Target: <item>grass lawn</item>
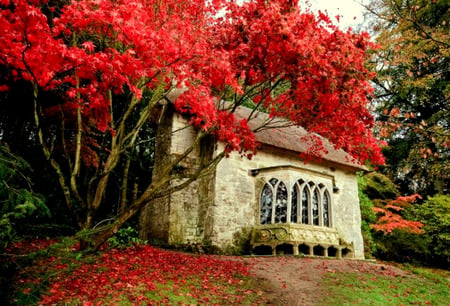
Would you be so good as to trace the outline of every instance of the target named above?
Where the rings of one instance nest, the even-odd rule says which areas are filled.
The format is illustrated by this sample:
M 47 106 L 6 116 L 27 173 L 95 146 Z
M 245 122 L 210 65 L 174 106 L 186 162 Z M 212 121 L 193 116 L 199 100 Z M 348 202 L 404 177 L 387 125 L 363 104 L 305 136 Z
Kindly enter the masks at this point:
M 378 305 L 382 306 L 387 305 L 450 305 L 450 272 L 448 271 L 414 267 L 410 266 L 401 266 L 407 273 L 401 276 L 394 276 L 387 273 L 370 273 L 364 272 L 334 273 L 328 273 L 324 283 L 330 295 L 324 298 L 322 305 Z

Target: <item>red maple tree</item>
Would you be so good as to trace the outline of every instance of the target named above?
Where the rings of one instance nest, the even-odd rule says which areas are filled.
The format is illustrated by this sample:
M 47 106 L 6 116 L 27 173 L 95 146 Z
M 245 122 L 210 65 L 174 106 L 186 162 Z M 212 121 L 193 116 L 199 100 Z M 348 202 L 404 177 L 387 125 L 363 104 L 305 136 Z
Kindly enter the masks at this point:
M 423 227 L 423 223 L 416 221 L 408 220 L 399 214 L 406 207 L 417 201 L 417 199 L 421 199 L 421 195 L 416 194 L 409 196 L 401 196 L 394 200 L 387 201 L 387 203 L 382 207 L 373 207 L 374 212 L 377 213 L 378 217 L 376 224 L 372 224 L 371 226 L 374 230 L 383 232 L 386 235 L 391 234 L 394 230 L 399 229 L 412 233 L 419 234 L 424 232 L 420 229 Z
M 92 229 L 96 214 L 102 204 L 110 179 L 120 160 L 127 159 L 126 152 L 132 150 L 140 133 L 158 102 L 178 87 L 184 90 L 175 102 L 176 109 L 190 116 L 192 124 L 200 131 L 194 144 L 168 166 L 161 180 L 149 184 L 142 193 L 132 199 L 124 198 L 128 206 L 95 241 L 96 248 L 150 200 L 185 187 L 203 173 L 218 163 L 222 157 L 232 151 L 253 152 L 256 147 L 254 135 L 247 124 L 252 117 L 239 121 L 232 115 L 236 107 L 244 104 L 269 113 L 272 119 L 282 117 L 328 139 L 338 148 L 344 149 L 361 162 L 368 160 L 377 165 L 384 162 L 378 142 L 372 135 L 373 118 L 367 108 L 368 98 L 372 91 L 369 81 L 373 75 L 363 66 L 370 46 L 368 34 L 339 31 L 326 15 L 303 12 L 289 1 L 278 0 L 270 1 L 256 0 L 238 4 L 234 1 L 174 0 L 81 0 L 64 2 L 45 0 L 1 0 L 0 5 L 0 64 L 7 68 L 8 73 L 0 78 L 0 90 L 8 90 L 8 82 L 24 80 L 32 84 L 35 123 L 43 151 L 57 174 L 68 206 L 77 218 L 80 229 Z M 207 134 L 226 144 L 224 152 L 204 165 L 181 183 L 168 188 L 166 183 L 177 177 L 173 170 Z M 42 123 L 47 121 L 58 122 L 61 133 L 55 134 Z M 88 186 L 81 188 L 81 172 L 90 174 Z M 56 96 L 55 101 L 44 101 L 43 92 Z M 124 169 L 123 189 L 127 188 L 127 173 Z M 100 133 L 107 140 L 100 145 L 97 138 Z M 274 121 L 264 122 L 268 129 Z M 230 103 L 215 103 L 223 99 Z M 73 202 L 82 209 L 74 209 Z

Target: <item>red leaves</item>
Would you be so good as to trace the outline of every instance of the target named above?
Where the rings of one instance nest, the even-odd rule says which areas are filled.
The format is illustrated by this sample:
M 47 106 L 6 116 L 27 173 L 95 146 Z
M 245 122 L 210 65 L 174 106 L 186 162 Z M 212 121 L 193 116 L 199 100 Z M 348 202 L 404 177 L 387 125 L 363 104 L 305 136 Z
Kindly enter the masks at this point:
M 87 41 L 83 43 L 80 45 L 88 51 L 91 52 L 93 52 L 95 47 L 93 43 L 91 41 Z
M 126 298 L 130 301 L 134 301 L 138 295 L 141 303 L 154 303 L 158 301 L 150 298 L 144 293 L 153 292 L 156 296 L 163 286 L 170 284 L 169 289 L 173 295 L 185 295 L 197 299 L 206 300 L 219 296 L 226 297 L 236 303 L 250 293 L 248 289 L 242 289 L 242 296 L 231 296 L 226 290 L 226 286 L 221 284 L 239 285 L 242 276 L 247 276 L 249 272 L 247 267 L 241 262 L 217 259 L 212 256 L 197 256 L 161 250 L 146 245 L 125 250 L 113 250 L 103 253 L 100 260 L 90 264 L 83 264 L 71 272 L 58 274 L 52 281 L 47 295 L 41 299 L 40 304 L 70 303 L 72 300 L 93 305 L 106 299 L 117 298 Z M 186 288 L 186 283 L 196 279 L 200 279 L 199 285 L 191 285 L 189 293 L 178 292 L 180 287 Z M 167 297 L 162 297 L 162 300 L 170 301 Z M 64 267 L 57 265 L 56 269 Z M 70 264 L 77 265 L 77 261 Z
M 284 1 L 276 1 L 260 2 L 247 2 L 240 6 L 230 5 L 227 17 L 224 21 L 221 29 L 215 29 L 217 48 L 228 50 L 233 69 L 237 69 L 236 75 L 240 75 L 245 86 L 254 86 L 266 81 L 283 81 L 291 86 L 285 86 L 284 93 L 276 95 L 271 94 L 265 97 L 259 94 L 254 95 L 253 101 L 258 104 L 262 99 L 266 99 L 264 106 L 271 111 L 271 116 L 278 116 L 288 118 L 312 132 L 316 132 L 330 140 L 338 148 L 343 148 L 362 162 L 368 159 L 375 164 L 384 164 L 384 159 L 381 153 L 380 144 L 370 131 L 373 126 L 373 118 L 367 109 L 368 99 L 373 90 L 367 81 L 374 76 L 363 66 L 367 50 L 371 45 L 367 34 L 356 35 L 350 32 L 345 33 L 335 28 L 326 14 L 320 13 L 318 20 L 312 14 L 302 13 L 295 9 L 283 10 Z
M 45 249 L 56 242 L 56 240 L 52 239 L 35 239 L 31 240 L 26 240 L 10 244 L 6 250 L 7 253 L 21 254 L 24 253 L 26 254 Z
M 410 205 L 410 203 L 414 203 L 417 199 L 421 199 L 421 195 L 416 194 L 409 196 L 399 197 L 395 200 L 390 201 L 383 207 L 374 207 L 373 209 L 376 214 L 377 212 L 378 218 L 376 224 L 370 226 L 377 231 L 382 231 L 386 235 L 391 233 L 394 229 L 400 229 L 411 233 L 420 234 L 424 232 L 420 229 L 424 226 L 421 222 L 417 221 L 412 221 L 404 219 L 398 212 L 402 211 L 405 207 Z
M 60 16 L 50 21 L 41 11 L 38 3 L 31 4 L 24 0 L 14 0 L 15 8 L 3 9 L 0 18 L 0 63 L 17 72 L 19 77 L 39 85 L 41 89 L 59 92 L 64 104 L 76 103 L 81 109 L 85 126 L 104 132 L 112 130 L 111 117 L 112 107 L 109 92 L 118 95 L 130 92 L 137 101 L 141 101 L 143 89 L 154 89 L 163 83 L 166 90 L 174 86 L 187 89 L 176 103 L 178 109 L 191 115 L 193 125 L 210 132 L 226 143 L 227 150 L 253 151 L 255 147 L 254 139 L 244 121 L 237 123 L 232 116 L 217 110 L 215 103 L 230 92 L 236 97 L 247 96 L 257 103 L 262 102 L 272 115 L 284 117 L 331 140 L 337 148 L 343 148 L 362 162 L 369 159 L 376 165 L 384 162 L 378 143 L 371 133 L 373 118 L 367 109 L 367 97 L 373 92 L 368 82 L 372 75 L 364 66 L 366 51 L 371 46 L 367 35 L 339 31 L 322 12 L 317 18 L 309 13 L 302 13 L 285 1 L 248 1 L 241 4 L 217 0 L 210 5 L 203 1 L 80 0 L 62 7 Z M 226 18 L 215 18 L 218 9 L 223 9 Z M 250 91 L 257 86 L 262 90 L 256 94 Z M 270 87 L 276 83 L 283 84 L 278 88 Z

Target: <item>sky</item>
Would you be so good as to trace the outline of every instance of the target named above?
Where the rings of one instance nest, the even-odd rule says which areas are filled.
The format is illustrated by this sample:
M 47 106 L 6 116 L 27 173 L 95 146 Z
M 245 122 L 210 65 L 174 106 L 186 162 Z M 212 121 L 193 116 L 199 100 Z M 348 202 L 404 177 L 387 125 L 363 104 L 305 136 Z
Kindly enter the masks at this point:
M 328 14 L 333 21 L 336 21 L 335 16 L 340 14 L 340 19 L 339 26 L 341 30 L 345 30 L 350 27 L 355 30 L 358 29 L 358 25 L 363 23 L 364 19 L 363 14 L 363 8 L 360 4 L 360 0 L 300 0 L 300 5 L 308 1 L 311 6 L 311 10 L 315 12 L 319 10 L 327 10 Z
M 334 23 L 336 20 L 335 16 L 338 15 L 340 16 L 340 20 L 338 24 L 341 30 L 345 31 L 349 27 L 359 32 L 360 26 L 364 23 L 363 8 L 360 2 L 366 3 L 371 0 L 298 0 L 301 7 L 310 6 L 311 10 L 315 13 L 319 10 L 324 11 L 326 10 Z M 241 3 L 246 0 L 237 0 Z

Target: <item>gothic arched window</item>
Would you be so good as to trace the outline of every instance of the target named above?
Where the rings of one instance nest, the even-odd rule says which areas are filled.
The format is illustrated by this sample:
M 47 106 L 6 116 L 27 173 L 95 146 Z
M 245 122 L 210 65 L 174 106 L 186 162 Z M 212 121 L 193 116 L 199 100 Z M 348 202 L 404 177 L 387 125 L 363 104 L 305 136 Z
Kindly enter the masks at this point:
M 310 201 L 309 190 L 308 186 L 306 186 L 303 188 L 302 197 L 302 210 L 301 208 L 302 214 L 302 224 L 308 224 L 309 222 L 309 215 Z
M 286 223 L 287 221 L 287 214 L 288 198 L 288 194 L 287 189 L 285 184 L 282 181 L 278 184 L 277 189 L 276 195 L 275 214 L 275 222 L 273 223 Z
M 331 205 L 331 196 L 325 185 L 322 183 L 317 184 L 313 181 L 305 182 L 302 178 L 294 183 L 290 193 L 288 191 L 288 184 L 275 178 L 271 178 L 268 182 L 264 184 L 261 194 L 260 203 L 260 224 L 288 223 L 297 223 L 309 225 L 331 227 L 331 219 L 330 215 Z
M 260 224 L 271 224 L 272 215 L 273 199 L 273 191 L 272 186 L 266 183 L 264 186 L 261 196 L 260 207 Z
M 296 185 L 292 188 L 291 199 L 291 205 L 290 222 L 293 223 L 297 223 L 298 221 L 298 194 L 299 190 L 297 185 Z
M 323 219 L 323 226 L 328 227 L 330 226 L 329 214 L 330 200 L 330 196 L 328 191 L 326 190 L 325 190 L 322 201 L 323 209 L 322 207 Z
M 312 200 L 312 213 L 313 225 L 319 225 L 319 192 L 317 188 L 315 188 L 313 193 Z

